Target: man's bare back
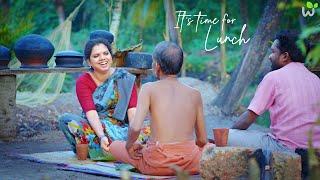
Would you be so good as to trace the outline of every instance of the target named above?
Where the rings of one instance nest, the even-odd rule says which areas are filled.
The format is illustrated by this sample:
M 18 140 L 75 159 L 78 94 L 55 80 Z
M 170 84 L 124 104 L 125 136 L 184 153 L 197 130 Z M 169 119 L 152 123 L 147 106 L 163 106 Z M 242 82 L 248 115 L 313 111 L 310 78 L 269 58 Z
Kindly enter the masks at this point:
M 181 48 L 172 42 L 163 41 L 163 42 L 157 44 L 153 54 L 153 71 L 155 75 L 159 80 L 155 82 L 146 83 L 141 87 L 138 98 L 137 106 L 134 118 L 130 123 L 128 135 L 128 139 L 125 146 L 130 157 L 139 159 L 141 147 L 142 146 L 135 142 L 139 135 L 143 122 L 149 112 L 151 115 L 151 135 L 150 140 L 154 142 L 158 142 L 166 144 L 186 144 L 187 147 L 197 149 L 198 153 L 200 148 L 207 144 L 207 138 L 203 114 L 203 108 L 201 96 L 198 91 L 179 82 L 177 78 L 183 63 L 183 52 Z
M 173 165 L 179 166 L 184 170 L 191 174 L 195 174 L 199 172 L 199 164 L 202 151 L 207 142 L 203 113 L 203 107 L 200 92 L 179 82 L 177 78 L 183 63 L 183 52 L 181 48 L 172 42 L 164 41 L 157 44 L 153 54 L 153 70 L 155 75 L 159 80 L 155 82 L 147 83 L 142 86 L 139 93 L 137 106 L 134 118 L 129 124 L 128 140 L 125 143 L 120 141 L 114 141 L 110 146 L 110 150 L 117 160 L 131 164 L 137 168 L 143 173 L 154 175 L 174 175 L 175 171 L 169 167 Z M 151 112 L 151 137 L 146 146 L 144 146 L 136 142 L 145 118 Z
M 198 121 L 203 121 L 202 104 L 201 97 L 200 93 L 196 90 L 179 82 L 176 78 L 172 78 L 168 77 L 163 79 L 156 82 L 146 84 L 146 89 L 150 99 L 150 108 L 149 108 L 151 115 L 151 140 L 157 141 L 165 143 L 186 141 L 194 139 L 195 128 L 198 115 Z

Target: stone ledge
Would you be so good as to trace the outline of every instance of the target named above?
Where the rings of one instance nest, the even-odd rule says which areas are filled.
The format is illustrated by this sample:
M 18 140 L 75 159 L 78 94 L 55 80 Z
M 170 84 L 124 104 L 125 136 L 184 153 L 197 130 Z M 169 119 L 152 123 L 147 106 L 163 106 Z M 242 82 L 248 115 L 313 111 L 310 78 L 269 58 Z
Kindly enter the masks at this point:
M 273 152 L 271 156 L 270 162 L 271 172 L 273 179 L 277 180 L 284 179 L 297 180 L 301 179 L 301 169 L 302 171 L 301 164 L 301 158 L 299 155 L 295 155 L 277 152 Z
M 203 150 L 202 156 L 200 160 L 200 174 L 203 179 L 243 179 L 247 179 L 253 176 L 259 179 L 260 174 L 260 170 L 255 160 L 254 155 L 255 149 L 251 148 L 237 147 L 216 147 L 212 146 L 207 148 Z M 290 179 L 297 180 L 301 179 L 301 157 L 297 154 L 290 154 L 278 152 L 273 152 L 270 158 L 270 164 L 262 168 L 268 171 L 272 179 Z
M 248 148 L 230 147 L 207 147 L 203 152 L 200 162 L 200 174 L 203 179 L 231 179 L 243 177 L 248 177 L 249 162 L 249 158 L 253 150 Z

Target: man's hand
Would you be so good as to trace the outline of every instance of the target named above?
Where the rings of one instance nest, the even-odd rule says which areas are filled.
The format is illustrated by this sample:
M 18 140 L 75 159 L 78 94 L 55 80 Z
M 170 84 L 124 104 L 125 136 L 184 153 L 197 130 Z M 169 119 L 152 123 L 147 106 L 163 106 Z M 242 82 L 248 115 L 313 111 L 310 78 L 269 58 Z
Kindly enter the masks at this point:
M 110 145 L 107 137 L 105 136 L 103 136 L 100 141 L 100 145 L 103 151 L 108 152 L 109 152 L 110 149 L 109 146 Z
M 140 143 L 135 143 L 131 146 L 126 146 L 127 151 L 130 157 L 131 158 L 137 160 L 138 160 L 142 157 L 142 153 L 141 151 L 143 147 Z

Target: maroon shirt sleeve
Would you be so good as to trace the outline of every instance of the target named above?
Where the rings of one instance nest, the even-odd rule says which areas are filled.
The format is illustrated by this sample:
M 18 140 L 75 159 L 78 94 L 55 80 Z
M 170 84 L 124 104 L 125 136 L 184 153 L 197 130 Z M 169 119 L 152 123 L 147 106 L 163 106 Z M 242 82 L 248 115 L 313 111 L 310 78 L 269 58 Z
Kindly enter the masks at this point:
M 76 92 L 78 99 L 79 102 L 84 112 L 86 112 L 90 110 L 96 110 L 92 96 L 92 95 L 97 87 L 95 83 L 92 79 L 90 75 L 87 73 L 85 73 L 79 77 L 76 83 Z M 135 84 L 134 85 L 132 89 L 131 95 L 129 103 L 128 108 L 133 108 L 137 106 L 137 88 Z
M 131 95 L 128 107 L 128 109 L 133 108 L 137 106 L 137 88 L 135 83 L 132 89 Z
M 76 92 L 78 99 L 79 102 L 84 112 L 86 112 L 90 110 L 96 110 L 93 100 L 92 95 L 97 87 L 96 85 L 89 74 L 88 73 L 84 73 L 84 74 L 80 76 L 76 82 Z

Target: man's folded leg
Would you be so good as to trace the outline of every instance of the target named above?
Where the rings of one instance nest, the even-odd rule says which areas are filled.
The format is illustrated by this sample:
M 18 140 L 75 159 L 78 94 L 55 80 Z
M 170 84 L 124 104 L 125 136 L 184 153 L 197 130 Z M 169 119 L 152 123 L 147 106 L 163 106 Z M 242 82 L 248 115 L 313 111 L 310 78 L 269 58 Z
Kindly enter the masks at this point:
M 138 160 L 131 159 L 127 152 L 125 146 L 125 142 L 118 141 L 114 141 L 110 146 L 110 151 L 117 160 L 121 162 L 128 163 L 132 165 L 138 169 L 141 173 L 151 175 L 164 175 L 162 176 L 171 175 L 175 175 L 175 171 L 172 167 L 172 165 L 176 165 L 183 169 L 191 174 L 197 174 L 199 170 L 199 162 L 202 152 L 202 148 L 200 148 L 193 143 L 187 142 L 188 143 L 169 144 L 165 144 L 151 143 L 149 142 L 147 146 L 142 149 L 143 157 Z
M 113 141 L 110 145 L 110 151 L 112 155 L 116 158 L 116 160 L 121 162 L 130 164 L 137 168 L 139 160 L 131 159 L 125 147 L 126 143 L 125 141 Z
M 129 155 L 125 147 L 126 143 L 125 141 L 113 141 L 110 146 L 110 151 L 112 155 L 116 158 L 116 160 L 121 162 L 130 164 L 136 168 L 142 173 L 148 175 L 174 175 L 175 173 L 175 171 L 174 170 L 170 168 L 156 167 L 151 166 L 143 159 L 145 158 L 141 158 L 138 160 L 132 159 Z M 146 150 L 146 147 L 143 149 Z

